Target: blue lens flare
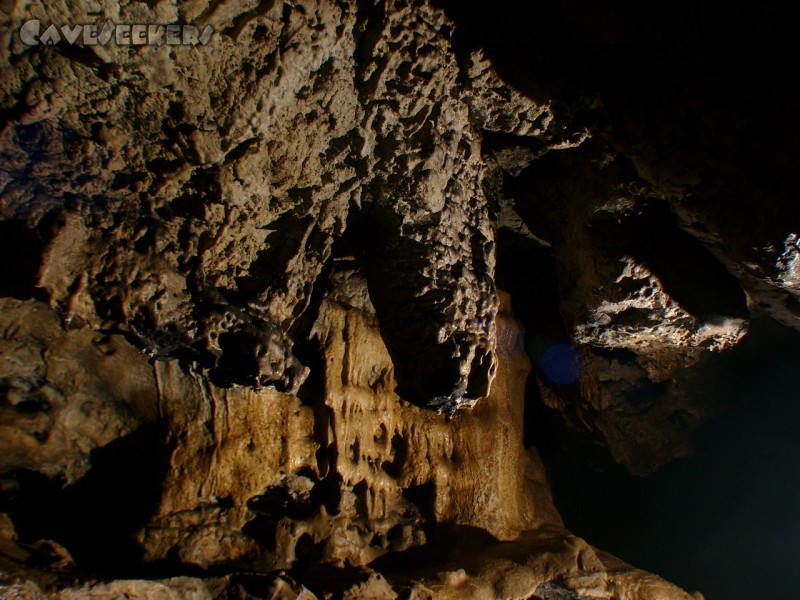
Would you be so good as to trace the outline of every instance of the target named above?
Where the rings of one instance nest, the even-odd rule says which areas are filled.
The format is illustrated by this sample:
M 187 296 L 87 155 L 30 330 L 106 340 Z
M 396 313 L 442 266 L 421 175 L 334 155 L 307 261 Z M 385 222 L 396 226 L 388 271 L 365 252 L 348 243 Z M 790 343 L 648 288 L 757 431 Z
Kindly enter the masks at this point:
M 545 378 L 549 383 L 560 386 L 572 384 L 579 378 L 581 370 L 581 361 L 577 348 L 570 344 L 561 342 L 549 345 L 541 354 L 539 363 L 543 374 Z

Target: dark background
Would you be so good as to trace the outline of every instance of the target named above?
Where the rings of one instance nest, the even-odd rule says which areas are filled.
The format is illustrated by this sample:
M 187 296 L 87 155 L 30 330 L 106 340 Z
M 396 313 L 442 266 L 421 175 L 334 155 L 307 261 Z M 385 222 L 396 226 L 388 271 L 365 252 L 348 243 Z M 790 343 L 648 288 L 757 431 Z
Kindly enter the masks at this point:
M 620 467 L 597 472 L 585 462 L 548 457 L 555 501 L 569 530 L 642 569 L 652 571 L 690 591 L 701 591 L 708 600 L 790 598 L 796 596 L 797 545 L 800 534 L 800 396 L 797 389 L 797 374 L 800 361 L 800 334 L 764 319 L 755 321 L 748 335 L 735 350 L 716 356 L 705 366 L 704 389 L 733 403 L 729 410 L 701 429 L 695 438 L 696 452 L 692 457 L 671 463 L 654 474 L 641 478 L 629 475 Z
M 672 162 L 706 160 L 719 162 L 720 172 L 736 173 L 749 188 L 767 190 L 792 186 L 800 146 L 797 123 L 798 23 L 787 11 L 765 4 L 714 6 L 694 2 L 642 3 L 574 1 L 472 3 L 439 1 L 456 25 L 453 43 L 462 56 L 480 47 L 507 81 L 533 98 L 553 98 L 567 106 L 580 106 L 588 97 L 602 100 L 603 117 L 589 116 L 587 125 L 622 147 L 630 141 L 674 140 Z M 570 530 L 638 567 L 650 570 L 691 591 L 699 590 L 710 600 L 796 597 L 797 541 L 800 536 L 800 398 L 796 386 L 800 355 L 800 334 L 760 317 L 739 347 L 704 361 L 703 389 L 728 403 L 731 409 L 698 431 L 695 456 L 674 462 L 651 476 L 639 479 L 612 465 L 600 473 L 574 453 L 547 449 L 552 439 L 538 447 L 548 466 L 557 506 Z M 746 224 L 755 213 L 798 215 L 800 210 L 771 204 L 768 191 L 764 200 L 722 198 L 719 209 Z

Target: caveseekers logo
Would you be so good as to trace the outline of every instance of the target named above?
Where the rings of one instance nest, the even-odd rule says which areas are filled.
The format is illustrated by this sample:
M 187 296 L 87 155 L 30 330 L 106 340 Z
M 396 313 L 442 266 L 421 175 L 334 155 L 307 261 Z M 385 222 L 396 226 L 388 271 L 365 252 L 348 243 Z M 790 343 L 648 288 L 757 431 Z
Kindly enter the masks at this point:
M 112 41 L 119 45 L 152 45 L 156 46 L 169 45 L 205 45 L 211 40 L 214 31 L 208 24 L 201 30 L 195 26 L 183 24 L 115 24 L 108 19 L 101 27 L 95 24 L 64 25 L 60 27 L 50 24 L 45 30 L 39 20 L 30 20 L 22 25 L 19 33 L 21 41 L 28 46 L 47 45 L 54 45 L 65 42 L 71 45 L 105 45 Z

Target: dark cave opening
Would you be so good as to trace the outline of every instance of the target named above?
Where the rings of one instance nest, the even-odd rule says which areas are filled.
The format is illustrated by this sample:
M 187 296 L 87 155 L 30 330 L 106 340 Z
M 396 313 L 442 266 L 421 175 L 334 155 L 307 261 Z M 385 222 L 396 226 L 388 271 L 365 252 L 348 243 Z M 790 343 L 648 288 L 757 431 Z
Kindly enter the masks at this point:
M 570 440 L 567 447 L 585 443 L 585 439 L 568 429 L 561 413 L 548 408 L 543 404 L 539 395 L 536 377 L 543 375 L 534 358 L 548 347 L 569 342 L 569 337 L 561 317 L 559 302 L 559 285 L 555 262 L 551 250 L 522 235 L 501 227 L 498 234 L 496 281 L 499 289 L 509 291 L 514 314 L 521 320 L 525 330 L 526 350 L 532 359 L 533 370 L 529 376 L 526 385 L 526 398 L 524 440 L 526 446 L 542 443 L 542 440 L 554 440 L 553 450 L 565 444 L 555 441 L 558 437 Z M 576 394 L 575 386 L 565 386 L 563 392 Z M 561 432 L 557 437 L 551 434 L 556 431 Z
M 142 548 L 135 536 L 155 512 L 161 497 L 161 483 L 169 467 L 171 448 L 165 443 L 163 427 L 154 424 L 142 426 L 134 432 L 90 453 L 91 469 L 77 483 L 66 486 L 37 472 L 23 471 L 12 474 L 16 483 L 0 495 L 0 509 L 11 517 L 21 543 L 31 543 L 43 539 L 52 539 L 68 550 L 80 572 L 122 577 L 140 575 L 153 567 L 144 566 Z
M 461 378 L 459 359 L 462 353 L 461 343 L 469 344 L 469 339 L 460 340 L 457 333 L 444 340 L 438 339 L 443 322 L 440 312 L 448 299 L 450 292 L 447 288 L 437 288 L 431 278 L 422 274 L 434 266 L 428 263 L 423 242 L 401 235 L 402 221 L 390 206 L 383 206 L 376 203 L 358 211 L 351 211 L 346 232 L 346 238 L 366 279 L 368 290 L 380 327 L 380 332 L 395 367 L 396 393 L 413 404 L 424 406 L 436 398 L 448 397 L 458 389 Z M 467 384 L 468 392 L 486 385 L 489 361 L 472 372 L 476 377 Z
M 732 350 L 711 355 L 684 374 L 684 385 L 703 390 L 709 404 L 728 407 L 693 435 L 695 453 L 644 477 L 636 476 L 615 462 L 600 438 L 573 430 L 565 421 L 571 416 L 545 406 L 535 378 L 542 375 L 536 364 L 526 384 L 525 445 L 535 445 L 546 465 L 557 508 L 569 530 L 642 569 L 652 571 L 688 590 L 700 590 L 708 600 L 782 596 L 790 583 L 793 541 L 798 532 L 800 497 L 800 407 L 796 403 L 796 368 L 800 361 L 800 334 L 769 319 L 755 316 L 747 336 Z M 514 311 L 526 328 L 526 339 L 568 340 L 559 312 L 556 266 L 549 250 L 523 236 L 501 229 L 498 234 L 497 287 L 511 291 Z M 626 393 L 644 395 L 637 404 L 653 404 L 666 391 L 665 383 L 646 382 Z M 730 313 L 742 315 L 742 307 L 730 302 L 730 295 L 720 294 L 715 306 L 726 305 Z M 625 365 L 636 357 L 618 349 L 607 354 Z M 568 386 L 559 392 L 566 399 L 579 392 Z M 716 291 L 700 290 L 712 299 Z M 536 273 L 536 278 L 517 274 Z M 719 280 L 727 282 L 727 272 Z
M 9 296 L 23 300 L 33 298 L 47 300 L 47 293 L 37 286 L 42 254 L 46 244 L 37 231 L 28 227 L 24 222 L 15 220 L 0 221 L 0 250 L 7 259 L 0 264 L 0 296 Z
M 557 508 L 570 530 L 613 554 L 664 577 L 688 590 L 701 590 L 707 599 L 784 598 L 793 573 L 794 541 L 800 532 L 800 411 L 796 401 L 796 367 L 800 362 L 800 334 L 764 318 L 755 320 L 749 334 L 734 350 L 711 357 L 693 377 L 708 393 L 732 404 L 728 411 L 702 427 L 694 437 L 696 450 L 693 456 L 676 461 L 645 477 L 635 477 L 611 460 L 605 448 L 594 446 L 567 429 L 558 415 L 537 401 L 535 390 L 529 392 L 525 424 L 547 466 Z

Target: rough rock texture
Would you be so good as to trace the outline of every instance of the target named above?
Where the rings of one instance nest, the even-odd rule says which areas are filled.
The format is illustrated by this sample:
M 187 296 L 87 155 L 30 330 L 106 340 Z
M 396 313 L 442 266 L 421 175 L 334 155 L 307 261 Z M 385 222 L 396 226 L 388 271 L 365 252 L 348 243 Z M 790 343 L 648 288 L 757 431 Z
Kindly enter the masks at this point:
M 3 127 L 3 215 L 22 231 L 32 226 L 47 244 L 38 281 L 52 302 L 96 329 L 113 326 L 132 335 L 155 357 L 189 355 L 207 367 L 214 381 L 297 390 L 308 371 L 292 353 L 292 334 L 302 329 L 316 283 L 349 222 L 352 245 L 362 256 L 372 296 L 405 396 L 422 405 L 444 395 L 452 405 L 487 394 L 493 373 L 494 319 L 494 236 L 490 209 L 480 188 L 484 170 L 478 128 L 549 138 L 550 111 L 506 87 L 478 57 L 463 73 L 449 47 L 449 26 L 438 9 L 411 3 L 381 3 L 372 8 L 331 2 L 303 5 L 244 2 L 213 5 L 197 2 L 181 6 L 180 18 L 219 30 L 210 47 L 145 47 L 135 51 L 119 46 L 25 48 L 13 30 L 21 18 L 91 20 L 83 6 L 16 5 L 4 24 L 4 44 L 12 50 L 3 66 L 3 108 L 8 117 Z M 164 22 L 179 15 L 170 3 L 114 5 L 103 14 L 120 22 Z M 10 58 L 31 52 L 22 63 Z
M 76 482 L 91 468 L 87 457 L 92 451 L 131 433 L 141 425 L 155 420 L 155 389 L 152 383 L 152 369 L 138 352 L 120 336 L 95 333 L 87 329 L 65 330 L 52 310 L 38 302 L 0 299 L 2 316 L 0 379 L 4 396 L 0 426 L 0 471 L 7 472 L 16 469 L 36 470 L 51 478 L 59 478 L 69 484 Z
M 691 433 L 721 408 L 704 401 L 701 389 L 693 389 L 684 383 L 707 354 L 732 348 L 747 332 L 748 302 L 740 284 L 702 243 L 684 231 L 664 200 L 636 175 L 628 160 L 611 151 L 603 141 L 590 140 L 577 149 L 545 156 L 532 164 L 500 192 L 506 196 L 505 203 L 516 207 L 522 222 L 513 231 L 518 239 L 524 226 L 530 242 L 524 254 L 552 253 L 558 286 L 557 308 L 543 307 L 546 312 L 559 311 L 563 319 L 563 329 L 551 327 L 538 315 L 523 317 L 531 332 L 553 339 L 566 339 L 584 346 L 577 374 L 580 390 L 550 385 L 540 373 L 541 393 L 545 404 L 562 412 L 576 429 L 591 433 L 609 448 L 613 457 L 639 475 L 649 473 L 673 459 L 691 454 Z M 540 232 L 535 236 L 526 224 Z
M 32 418 L 47 416 L 58 426 L 79 408 L 94 407 L 82 420 L 114 422 L 101 411 L 123 413 L 131 423 L 161 423 L 160 435 L 142 438 L 121 427 L 94 443 L 72 448 L 69 439 L 50 433 L 45 443 L 28 434 L 39 450 L 7 455 L 3 468 L 8 474 L 0 500 L 10 519 L 2 531 L 3 555 L 60 572 L 60 579 L 35 571 L 6 576 L 3 591 L 12 597 L 112 597 L 214 598 L 242 587 L 247 597 L 313 598 L 336 592 L 354 598 L 439 597 L 443 598 L 552 597 L 571 592 L 605 598 L 647 598 L 642 590 L 668 598 L 690 598 L 679 589 L 601 554 L 564 530 L 549 493 L 543 467 L 534 449 L 525 450 L 522 439 L 524 384 L 530 368 L 518 322 L 510 315 L 507 295 L 497 321 L 498 370 L 492 393 L 472 410 L 449 416 L 416 407 L 394 395 L 393 366 L 366 295 L 366 284 L 346 261 L 337 266 L 335 291 L 323 301 L 314 333 L 320 340 L 325 366 L 322 402 L 308 407 L 295 397 L 277 391 L 218 388 L 174 360 L 155 363 L 155 369 L 123 339 L 116 335 L 103 352 L 88 347 L 106 361 L 89 362 L 76 350 L 60 356 L 61 374 L 92 379 L 127 368 L 132 376 L 105 387 L 81 387 L 83 394 L 72 393 L 59 379 L 41 378 L 27 390 L 29 403 L 46 389 L 56 389 L 66 400 L 22 411 L 9 406 L 5 426 L 24 435 Z M 80 349 L 90 331 L 62 332 L 52 311 L 37 301 L 5 300 L 3 327 L 10 345 L 3 353 L 18 367 L 17 378 L 31 382 L 40 365 L 22 360 L 29 348 L 24 336 L 40 339 L 48 335 Z M 128 484 L 152 487 L 150 515 L 108 513 L 108 493 L 94 498 L 91 474 L 126 463 L 101 460 L 100 453 L 125 443 L 138 464 L 124 474 Z M 111 568 L 124 558 L 154 565 L 190 566 L 235 573 L 225 578 L 67 583 L 77 564 L 94 570 Z M 93 468 L 83 479 L 46 453 L 48 444 L 71 448 L 73 462 Z M 29 472 L 63 480 L 64 488 L 43 496 L 49 485 Z M 312 590 L 274 574 L 289 569 Z M 327 580 L 314 566 L 323 563 L 332 571 Z M 430 526 L 447 522 L 450 534 Z M 10 438 L 11 448 L 25 448 L 16 438 Z M 98 474 L 93 484 L 110 484 Z M 118 519 L 110 528 L 104 519 Z M 56 539 L 39 539 L 46 532 Z
M 392 393 L 393 369 L 374 322 L 374 317 L 325 301 L 315 331 L 323 345 L 325 362 L 324 405 L 312 408 L 274 392 L 253 393 L 207 389 L 172 370 L 158 371 L 163 406 L 175 406 L 174 426 L 183 436 L 170 461 L 175 480 L 167 479 L 160 507 L 143 534 L 148 560 L 178 556 L 182 562 L 206 566 L 243 559 L 269 570 L 289 567 L 312 551 L 316 559 L 351 565 L 365 565 L 389 550 L 401 551 L 426 542 L 421 525 L 427 521 L 477 525 L 500 539 L 514 538 L 519 532 L 559 518 L 550 504 L 541 466 L 525 454 L 520 427 L 510 428 L 508 423 L 521 423 L 521 392 L 528 366 L 513 322 L 505 325 L 504 336 L 511 348 L 500 349 L 506 360 L 493 393 L 477 410 L 450 418 L 405 404 Z M 184 473 L 209 473 L 209 478 L 201 481 L 180 477 Z M 196 422 L 196 434 L 180 425 Z M 503 440 L 487 446 L 487 440 Z
M 683 591 L 602 553 L 565 530 L 550 497 L 535 415 L 548 414 L 639 475 L 691 452 L 691 433 L 724 408 L 704 394 L 701 374 L 710 354 L 730 350 L 745 336 L 752 312 L 800 329 L 800 230 L 794 189 L 779 173 L 796 164 L 792 131 L 758 160 L 741 149 L 765 146 L 759 127 L 740 117 L 741 106 L 759 108 L 764 129 L 778 131 L 768 100 L 713 93 L 687 98 L 711 85 L 687 68 L 670 90 L 623 71 L 647 37 L 579 10 L 566 17 L 554 9 L 493 28 L 504 7 L 472 14 L 467 3 L 274 0 L 99 2 L 0 1 L 0 252 L 0 516 L 1 592 L 14 597 L 131 597 L 690 598 Z M 204 46 L 24 46 L 17 29 L 32 17 L 45 23 L 190 23 L 216 31 Z

